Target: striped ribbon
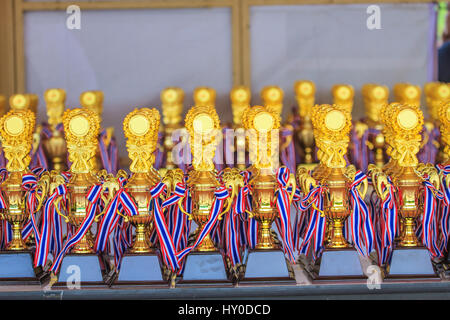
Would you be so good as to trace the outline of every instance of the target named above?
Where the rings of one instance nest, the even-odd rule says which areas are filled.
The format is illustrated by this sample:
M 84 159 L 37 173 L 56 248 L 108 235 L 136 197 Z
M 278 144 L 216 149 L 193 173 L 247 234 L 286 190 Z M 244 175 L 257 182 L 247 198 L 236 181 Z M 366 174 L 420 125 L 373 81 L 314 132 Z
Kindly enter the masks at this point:
M 162 201 L 160 198 L 161 194 L 165 191 L 166 185 L 162 182 L 160 182 L 150 190 L 150 194 L 152 199 L 152 205 L 154 213 L 155 228 L 157 233 L 163 258 L 165 262 L 174 272 L 179 269 L 179 264 L 176 255 L 176 249 L 171 235 L 169 232 L 165 219 L 162 207 L 161 208 Z M 149 206 L 149 214 L 151 214 L 151 209 Z
M 58 272 L 63 259 L 67 252 L 83 238 L 90 228 L 94 220 L 99 204 L 101 200 L 102 184 L 98 184 L 93 186 L 92 186 L 86 197 L 89 202 L 87 209 L 87 213 L 80 227 L 69 237 L 64 246 L 54 261 L 52 267 L 51 265 L 50 271 L 54 272 Z
M 57 256 L 61 250 L 62 246 L 62 226 L 61 219 L 55 207 L 55 200 L 61 197 L 65 208 L 67 189 L 65 185 L 59 185 L 47 200 L 44 207 L 44 213 L 41 227 L 40 238 L 42 240 L 36 243 L 36 249 L 34 261 L 35 266 L 46 266 L 48 255 L 51 248 L 52 238 L 53 240 L 53 248 L 52 253 L 53 257 Z M 59 209 L 61 209 L 60 205 Z
M 291 263 L 295 263 L 294 251 L 293 246 L 293 239 L 290 218 L 290 213 L 289 193 L 286 187 L 290 176 L 290 172 L 287 167 L 281 166 L 278 170 L 277 174 L 278 188 L 276 192 L 276 204 L 279 214 L 279 224 L 282 242 L 284 251 Z
M 204 239 L 211 231 L 216 224 L 219 216 L 222 210 L 223 205 L 225 200 L 229 197 L 229 193 L 226 187 L 221 186 L 221 187 L 216 188 L 215 194 L 215 198 L 211 209 L 208 221 L 203 227 L 198 236 L 194 244 L 185 248 L 181 251 L 177 253 L 177 257 L 178 261 L 183 260 L 186 255 L 187 255 L 199 245 L 201 244 Z
M 38 246 L 40 241 L 40 234 L 38 229 L 38 225 L 36 216 L 36 208 L 38 204 L 37 195 L 38 191 L 37 186 L 38 180 L 36 176 L 32 173 L 22 175 L 22 183 L 21 188 L 26 192 L 25 195 L 26 203 L 28 211 L 29 216 L 29 220 L 25 226 L 22 231 L 22 236 L 28 237 L 33 229 L 36 243 L 36 246 Z
M 361 196 L 357 188 L 368 176 L 359 170 L 355 173 L 355 177 L 350 187 L 350 200 L 352 208 L 351 221 L 351 227 L 353 243 L 359 254 L 367 257 L 374 248 L 375 237 L 374 230 L 368 208 Z
M 312 249 L 312 254 L 313 260 L 316 260 L 320 255 L 322 251 L 325 238 L 326 224 L 326 218 L 320 213 L 323 209 L 323 194 L 328 189 L 320 184 L 316 187 L 312 188 L 307 195 L 298 202 L 299 210 L 304 212 L 312 207 L 308 224 L 299 252 L 301 254 L 307 255 L 313 242 L 314 251 Z
M 450 227 L 449 222 L 449 215 L 450 209 L 449 211 L 450 199 L 450 189 L 446 182 L 448 173 L 450 175 L 450 165 L 446 166 L 440 165 L 435 166 L 443 177 L 441 185 L 441 191 L 444 196 L 444 201 L 441 201 L 439 211 L 440 209 L 440 215 L 439 222 L 440 230 L 442 234 L 442 240 L 440 246 L 441 252 L 447 252 L 447 245 L 449 237 L 449 231 Z
M 439 258 L 443 257 L 443 252 L 439 249 L 438 239 L 436 218 L 437 214 L 437 206 L 438 200 L 443 201 L 444 199 L 444 194 L 439 190 L 437 190 L 427 177 L 423 183 L 425 191 L 424 198 L 424 212 L 422 220 L 422 239 L 423 243 L 427 248 L 433 258 Z

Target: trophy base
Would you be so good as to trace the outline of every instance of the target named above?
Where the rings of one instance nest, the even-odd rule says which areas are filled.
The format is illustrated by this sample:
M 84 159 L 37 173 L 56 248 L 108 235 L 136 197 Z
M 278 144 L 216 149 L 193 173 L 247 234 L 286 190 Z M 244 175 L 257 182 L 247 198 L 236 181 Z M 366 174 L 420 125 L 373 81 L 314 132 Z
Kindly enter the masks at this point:
M 232 286 L 233 282 L 229 280 L 229 274 L 226 266 L 226 262 L 223 256 L 219 251 L 207 252 L 197 252 L 193 251 L 186 257 L 185 268 L 183 274 L 176 283 L 176 286 L 205 286 L 209 287 L 214 286 Z
M 51 286 L 57 288 L 75 286 L 73 287 L 81 286 L 79 287 L 103 286 L 107 286 L 107 276 L 110 270 L 104 256 L 96 254 L 67 254 L 63 259 L 58 276 L 57 282 Z
M 39 277 L 36 271 L 33 266 L 34 255 L 32 251 L 24 250 L 26 251 L 0 251 L 0 285 L 17 285 L 21 284 L 32 285 L 40 285 Z
M 156 253 L 140 254 L 126 253 L 122 259 L 120 271 L 115 277 L 111 283 L 111 287 L 127 285 L 146 285 L 166 288 L 169 286 L 167 274 L 165 274 L 166 270 L 162 266 L 160 256 Z
M 403 279 L 407 280 L 412 279 L 441 279 L 435 270 L 428 251 L 425 247 L 416 247 L 412 248 L 398 247 L 400 248 L 395 248 L 392 254 L 391 262 L 386 271 L 386 280 L 394 279 L 398 280 Z
M 245 269 L 242 279 L 238 282 L 239 286 L 252 285 L 258 284 L 265 285 L 263 284 L 295 285 L 296 283 L 294 271 L 292 267 L 281 250 L 273 250 L 256 249 L 247 251 L 243 260 L 244 261 Z
M 352 280 L 367 279 L 362 269 L 361 263 L 357 251 L 352 248 L 346 248 L 344 249 L 325 249 L 321 257 L 317 262 L 318 270 L 313 275 L 314 280 Z

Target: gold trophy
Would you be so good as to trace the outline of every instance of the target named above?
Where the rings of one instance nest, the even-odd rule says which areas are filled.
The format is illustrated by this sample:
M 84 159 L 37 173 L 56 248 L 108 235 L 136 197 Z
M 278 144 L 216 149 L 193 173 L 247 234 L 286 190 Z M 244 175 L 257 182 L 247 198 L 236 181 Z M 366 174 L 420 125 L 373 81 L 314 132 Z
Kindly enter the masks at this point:
M 291 282 L 293 278 L 292 268 L 281 250 L 280 242 L 272 230 L 272 224 L 279 215 L 276 204 L 276 200 L 279 184 L 275 175 L 279 167 L 277 148 L 280 125 L 280 116 L 277 110 L 261 106 L 254 106 L 245 110 L 243 121 L 244 127 L 247 131 L 251 167 L 250 170 L 253 174 L 249 184 L 252 191 L 252 211 L 247 213 L 258 222 L 257 242 L 254 249 L 249 252 L 243 282 L 262 281 L 270 281 Z M 295 191 L 296 184 L 294 175 L 291 173 L 286 188 L 291 185 Z M 261 267 L 266 261 L 271 261 L 271 268 Z M 292 197 L 288 200 L 292 203 Z
M 437 112 L 440 125 L 441 141 L 441 148 L 442 152 L 441 159 L 441 163 L 445 166 L 450 164 L 450 102 L 444 102 L 440 104 Z
M 421 90 L 419 86 L 413 85 L 409 83 L 398 83 L 394 85 L 393 89 L 394 97 L 394 101 L 398 103 L 421 107 L 420 106 L 421 94 Z
M 22 226 L 30 219 L 30 215 L 40 210 L 47 193 L 48 189 L 45 182 L 48 176 L 44 174 L 37 184 L 36 196 L 38 202 L 33 212 L 29 211 L 33 209 L 28 207 L 26 199 L 26 192 L 22 187 L 22 181 L 23 175 L 27 173 L 28 167 L 31 159 L 30 154 L 33 134 L 35 123 L 35 115 L 31 110 L 24 109 L 20 110 L 11 110 L 0 119 L 0 132 L 4 153 L 7 160 L 6 168 L 8 175 L 5 181 L 1 184 L 2 208 L 0 215 L 2 219 L 8 222 L 12 228 L 12 238 L 7 246 L 6 251 L 1 252 L 0 257 L 0 280 L 37 280 L 33 268 L 33 252 L 29 250 L 22 237 Z
M 206 106 L 194 106 L 188 112 L 185 119 L 186 128 L 189 133 L 189 140 L 191 149 L 193 170 L 190 171 L 187 186 L 191 195 L 193 205 L 191 213 L 184 212 L 189 215 L 189 219 L 194 220 L 198 227 L 191 237 L 196 243 L 203 230 L 208 223 L 216 197 L 215 191 L 221 186 L 217 179 L 213 160 L 216 148 L 218 142 L 216 138 L 217 132 L 220 128 L 220 120 L 214 107 L 210 105 Z M 203 239 L 189 254 L 186 258 L 186 266 L 180 284 L 188 283 L 193 284 L 204 282 L 206 280 L 223 283 L 229 283 L 227 272 L 222 255 L 212 240 L 209 231 Z M 220 219 L 223 214 L 227 212 L 231 203 L 229 198 L 228 198 L 222 212 L 218 213 Z M 209 262 L 208 266 L 202 267 L 206 258 Z
M 284 93 L 282 89 L 280 87 L 276 86 L 265 86 L 261 91 L 261 98 L 263 102 L 263 104 L 269 111 L 273 111 L 281 117 L 282 116 L 283 104 Z
M 439 108 L 441 104 L 444 104 L 450 101 L 450 84 L 437 82 L 432 82 L 425 84 L 424 91 L 426 98 L 426 103 L 428 108 L 428 112 L 430 117 L 428 121 L 425 121 L 425 126 L 428 132 L 427 140 L 432 139 L 432 147 L 425 150 L 424 149 L 425 153 L 431 154 L 436 148 L 438 151 L 435 159 L 431 158 L 426 159 L 431 162 L 442 163 L 445 158 L 445 154 L 443 150 L 442 142 L 443 136 L 438 137 L 439 119 Z
M 67 153 L 67 148 L 63 130 L 58 127 L 62 125 L 62 117 L 65 107 L 66 92 L 62 89 L 47 89 L 44 94 L 44 98 L 46 102 L 49 128 L 51 132 L 51 137 L 42 141 L 47 155 L 51 162 L 50 168 L 61 172 L 67 169 L 66 161 Z
M 424 122 L 423 115 L 418 105 L 409 105 L 397 103 L 391 103 L 383 108 L 381 115 L 384 127 L 384 135 L 388 144 L 388 149 L 391 159 L 384 167 L 382 172 L 378 169 L 370 168 L 375 189 L 379 197 L 383 200 L 388 196 L 387 191 L 390 184 L 386 181 L 386 176 L 390 176 L 392 183 L 392 187 L 395 187 L 395 199 L 398 212 L 400 227 L 400 234 L 393 252 L 391 264 L 385 267 L 389 277 L 399 277 L 399 278 L 420 276 L 427 277 L 432 277 L 436 276 L 430 261 L 428 250 L 421 245 L 416 235 L 416 228 L 419 218 L 424 211 L 424 191 L 423 182 L 427 176 L 430 182 L 439 190 L 439 179 L 437 171 L 432 164 L 420 164 L 417 157 L 421 142 L 421 133 Z
M 195 106 L 215 106 L 216 92 L 213 88 L 205 87 L 198 87 L 194 89 L 193 97 Z
M 246 166 L 246 157 L 245 148 L 246 150 L 245 133 L 242 121 L 244 114 L 245 110 L 250 106 L 251 95 L 250 88 L 243 86 L 237 86 L 232 89 L 230 93 L 231 105 L 233 116 L 233 127 L 235 131 L 235 135 L 236 139 L 233 144 L 233 157 L 235 154 L 235 158 L 232 159 L 236 161 L 236 165 L 239 169 L 244 170 Z
M 315 91 L 316 91 L 314 82 L 306 80 L 301 80 L 294 83 L 294 90 L 298 106 L 298 112 L 300 119 L 299 127 L 297 133 L 297 137 L 301 148 L 302 158 L 302 165 L 312 169 L 317 165 L 313 164 L 314 160 L 314 149 L 315 147 L 313 130 L 312 126 L 311 117 L 315 100 Z
M 10 106 L 11 110 L 24 110 L 28 109 L 31 110 L 35 115 L 37 111 L 38 100 L 38 96 L 35 94 L 14 94 L 9 98 Z
M 131 160 L 130 170 L 132 174 L 126 185 L 127 191 L 137 205 L 138 214 L 133 216 L 126 216 L 124 221 L 129 221 L 135 228 L 135 238 L 131 248 L 125 253 L 117 279 L 113 284 L 124 284 L 137 283 L 167 285 L 167 280 L 162 273 L 161 264 L 155 245 L 150 242 L 149 235 L 154 229 L 154 214 L 150 212 L 152 198 L 149 191 L 161 181 L 160 174 L 152 167 L 155 160 L 154 153 L 157 147 L 157 142 L 160 118 L 160 113 L 155 109 L 141 108 L 135 109 L 126 116 L 123 122 L 123 130 L 127 140 L 126 144 L 129 156 Z
M 174 87 L 170 87 L 165 89 L 161 92 L 162 110 L 164 129 L 164 152 L 166 160 L 165 168 L 170 169 L 174 169 L 176 166 L 174 162 L 172 151 L 174 145 L 174 141 L 172 140 L 174 131 L 182 128 L 181 124 L 183 107 L 184 93 L 182 89 Z
M 318 211 L 322 217 L 326 217 L 327 225 L 324 251 L 321 256 L 318 274 L 313 274 L 314 277 L 319 279 L 336 278 L 344 276 L 352 278 L 359 278 L 363 276 L 358 254 L 347 241 L 344 236 L 343 228 L 352 211 L 349 189 L 355 178 L 356 170 L 353 165 L 347 166 L 344 156 L 347 152 L 351 122 L 351 116 L 348 106 L 332 105 L 316 105 L 313 113 L 312 120 L 320 164 L 313 173 L 311 177 L 307 169 L 299 166 L 297 170 L 297 175 L 303 194 L 308 194 L 311 186 L 321 185 L 325 188 L 323 192 L 323 209 L 316 205 L 312 207 Z M 368 180 L 364 179 L 358 189 L 360 196 L 364 199 L 368 186 Z M 346 265 L 345 271 L 339 266 Z
M 389 93 L 389 89 L 387 86 L 383 86 L 376 84 L 365 84 L 362 88 L 363 102 L 364 102 L 366 117 L 364 124 L 369 128 L 373 129 L 377 134 L 370 134 L 367 143 L 369 148 L 373 154 L 374 161 L 376 166 L 381 168 L 385 164 L 384 153 L 385 143 L 382 131 L 383 126 L 380 117 L 382 107 L 388 103 Z M 362 130 L 356 129 L 357 133 L 361 136 Z M 359 122 L 354 125 L 358 128 Z
M 73 245 L 69 254 L 65 255 L 62 261 L 57 286 L 64 284 L 70 275 L 66 271 L 67 267 L 73 264 L 79 265 L 81 272 L 81 283 L 88 285 L 103 284 L 103 275 L 109 271 L 102 256 L 96 254 L 94 248 L 94 239 L 91 229 L 94 219 L 88 220 L 89 209 L 95 207 L 96 201 L 90 201 L 87 197 L 93 186 L 100 184 L 100 177 L 95 174 L 94 160 L 98 146 L 97 141 L 100 125 L 99 116 L 93 111 L 87 108 L 79 108 L 64 111 L 63 122 L 66 142 L 71 164 L 70 171 L 71 176 L 67 185 L 67 204 L 65 210 L 56 209 L 73 230 L 72 236 L 80 231 L 80 240 Z M 99 194 L 97 202 L 102 198 Z M 56 281 L 54 274 L 52 283 Z
M 332 87 L 333 104 L 334 103 L 335 104 L 343 107 L 351 114 L 353 108 L 354 100 L 354 89 L 351 85 L 345 84 L 337 84 Z

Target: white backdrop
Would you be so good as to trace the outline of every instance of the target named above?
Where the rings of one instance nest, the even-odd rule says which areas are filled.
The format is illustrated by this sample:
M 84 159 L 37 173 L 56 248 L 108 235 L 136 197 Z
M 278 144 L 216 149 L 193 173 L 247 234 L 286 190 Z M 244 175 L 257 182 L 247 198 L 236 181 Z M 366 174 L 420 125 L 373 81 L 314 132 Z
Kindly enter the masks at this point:
M 103 90 L 105 94 L 103 126 L 115 126 L 121 156 L 126 156 L 121 120 L 135 107 L 160 106 L 159 92 L 166 86 L 179 86 L 186 91 L 185 111 L 192 103 L 192 92 L 195 87 L 203 85 L 214 87 L 218 94 L 218 111 L 223 122 L 232 120 L 228 98 L 232 82 L 231 13 L 229 8 L 202 8 L 196 9 L 81 11 L 81 30 L 66 29 L 66 11 L 30 12 L 25 13 L 26 84 L 28 92 L 39 94 L 41 99 L 38 118 L 40 122 L 46 119 L 42 95 L 47 88 L 58 87 L 67 89 L 67 107 L 77 107 L 80 93 L 87 90 Z M 381 30 L 367 30 L 367 5 L 256 6 L 251 8 L 250 17 L 253 104 L 260 103 L 259 92 L 264 85 L 280 85 L 285 91 L 285 116 L 294 103 L 293 84 L 298 79 L 309 79 L 317 82 L 317 103 L 331 103 L 330 87 L 336 83 L 350 83 L 356 88 L 356 102 L 354 116 L 362 115 L 360 88 L 365 82 L 378 82 L 392 87 L 395 82 L 406 81 L 422 85 L 432 77 L 431 62 L 433 56 L 430 52 L 432 15 L 429 4 L 381 4 Z
M 290 107 L 295 104 L 293 85 L 296 80 L 305 79 L 316 82 L 318 103 L 331 103 L 331 88 L 334 83 L 351 83 L 355 88 L 355 105 L 354 116 L 362 115 L 363 111 L 360 90 L 363 84 L 369 82 L 381 83 L 390 87 L 397 82 L 409 82 L 422 85 L 429 80 L 431 60 L 430 47 L 433 40 L 430 33 L 432 18 L 430 4 L 380 4 L 381 29 L 369 30 L 366 23 L 369 16 L 366 11 L 369 4 L 343 5 L 273 6 L 256 6 L 251 8 L 251 30 L 252 92 L 257 93 L 254 97 L 253 103 L 260 103 L 259 92 L 263 86 L 277 84 L 285 90 L 285 103 L 284 114 L 290 113 Z

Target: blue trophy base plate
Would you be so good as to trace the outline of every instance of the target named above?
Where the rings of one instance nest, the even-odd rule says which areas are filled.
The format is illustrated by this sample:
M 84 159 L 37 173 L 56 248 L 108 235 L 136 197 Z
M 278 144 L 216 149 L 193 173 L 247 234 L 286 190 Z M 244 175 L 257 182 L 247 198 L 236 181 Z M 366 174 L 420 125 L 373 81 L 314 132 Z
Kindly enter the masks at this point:
M 134 254 L 128 253 L 123 256 L 121 264 L 120 271 L 112 286 L 119 285 L 155 285 L 164 287 L 168 287 L 168 280 L 165 280 L 161 266 L 159 255 L 155 253 L 143 254 Z
M 433 278 L 439 278 L 434 269 L 431 260 L 430 255 L 427 249 L 423 247 L 416 247 L 414 248 L 395 248 L 392 254 L 391 264 L 388 269 L 387 279 L 392 278 L 402 279 Z
M 82 286 L 102 286 L 106 285 L 104 278 L 107 271 L 105 267 L 105 264 L 102 256 L 95 254 L 68 254 L 63 258 L 58 277 L 58 282 L 53 286 L 58 287 L 67 287 L 79 285 Z
M 243 260 L 245 262 L 245 273 L 243 279 L 239 281 L 239 284 L 254 284 L 255 282 L 266 283 L 292 284 L 296 283 L 293 269 L 292 268 L 286 259 L 284 253 L 280 250 L 251 250 L 246 252 L 246 255 Z
M 36 275 L 33 265 L 33 251 L 0 251 L 0 280 L 2 284 L 14 284 L 12 283 L 22 284 L 22 283 L 39 285 L 40 283 Z
M 346 249 L 325 249 L 320 260 L 320 267 L 316 279 L 319 280 L 348 279 L 362 279 L 366 278 L 363 272 L 358 254 L 356 250 L 352 248 Z
M 233 285 L 232 281 L 229 280 L 226 268 L 226 263 L 221 253 L 217 251 L 212 252 L 192 252 L 186 257 L 185 268 L 182 276 L 179 280 L 176 285 L 179 286 L 187 285 L 212 286 L 220 284 L 221 286 L 226 285 Z

